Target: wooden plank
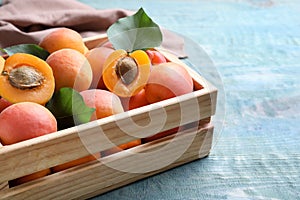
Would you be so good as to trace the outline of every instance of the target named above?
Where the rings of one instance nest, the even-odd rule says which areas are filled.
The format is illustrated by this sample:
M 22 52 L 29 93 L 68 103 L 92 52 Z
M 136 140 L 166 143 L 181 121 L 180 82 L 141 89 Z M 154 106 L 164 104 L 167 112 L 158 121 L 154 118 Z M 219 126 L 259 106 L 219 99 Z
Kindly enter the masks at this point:
M 78 198 L 83 199 L 97 195 L 158 173 L 208 155 L 211 148 L 213 128 L 212 126 L 208 126 L 196 131 L 185 131 L 175 137 L 174 139 L 166 138 L 146 144 L 100 159 L 101 162 L 96 161 L 51 175 L 47 177 L 37 180 L 12 188 L 0 192 L 0 199 L 50 199 L 71 199 Z M 151 165 L 162 162 L 171 157 L 176 158 L 172 163 L 156 170 L 145 171 L 145 173 L 131 173 L 135 170 L 139 170 Z M 143 153 L 150 153 L 156 150 L 164 147 L 169 144 L 173 144 L 168 151 L 162 151 L 159 155 L 147 157 L 142 161 L 138 160 Z M 176 159 L 178 151 L 180 153 L 178 146 L 182 146 L 191 141 L 191 143 L 183 153 Z M 122 166 L 131 172 L 122 171 L 110 166 Z
M 103 44 L 108 41 L 107 35 L 105 32 L 104 34 L 100 34 L 95 36 L 84 38 L 83 39 L 83 40 L 85 44 L 88 49 L 92 49 L 102 45 Z

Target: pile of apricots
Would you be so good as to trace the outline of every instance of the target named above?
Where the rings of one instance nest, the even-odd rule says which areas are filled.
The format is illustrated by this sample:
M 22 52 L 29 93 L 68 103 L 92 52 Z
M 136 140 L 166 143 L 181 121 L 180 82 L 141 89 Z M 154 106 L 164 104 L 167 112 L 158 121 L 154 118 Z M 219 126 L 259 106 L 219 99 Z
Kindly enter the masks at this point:
M 26 53 L 16 53 L 6 58 L 0 57 L 0 144 L 8 145 L 58 131 L 57 120 L 45 106 L 55 92 L 65 87 L 73 88 L 81 94 L 86 105 L 95 109 L 90 121 L 99 119 L 177 96 L 193 92 L 193 80 L 185 68 L 168 60 L 158 51 L 154 49 L 138 50 L 131 52 L 121 49 L 116 50 L 109 44 L 91 49 L 87 48 L 80 34 L 68 28 L 59 28 L 44 37 L 38 45 L 51 54 L 45 60 Z M 136 140 L 112 149 L 55 167 L 11 181 L 11 185 L 15 185 L 86 162 L 125 149 L 141 144 L 143 140 Z

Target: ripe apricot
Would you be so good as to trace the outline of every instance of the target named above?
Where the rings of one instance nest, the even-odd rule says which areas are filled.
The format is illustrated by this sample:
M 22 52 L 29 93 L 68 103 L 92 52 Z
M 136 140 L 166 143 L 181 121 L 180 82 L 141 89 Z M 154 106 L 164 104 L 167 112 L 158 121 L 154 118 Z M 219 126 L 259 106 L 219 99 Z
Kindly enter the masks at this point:
M 159 64 L 152 68 L 147 85 L 146 84 L 145 90 L 147 101 L 150 103 L 154 103 L 163 100 L 189 93 L 193 91 L 193 80 L 187 70 L 182 66 L 178 64 L 172 62 L 163 63 Z
M 107 88 L 111 91 L 119 96 L 124 97 L 128 97 L 132 96 L 136 94 L 146 85 L 150 72 L 151 63 L 148 56 L 145 52 L 141 50 L 137 50 L 131 53 L 128 53 L 124 50 L 120 49 L 114 51 L 106 60 L 103 67 L 103 80 Z
M 140 92 L 133 96 L 129 97 L 125 97 L 121 98 L 121 100 L 124 110 L 130 110 L 144 106 L 148 105 L 149 103 L 146 98 L 145 91 L 143 88 Z
M 30 102 L 20 102 L 12 105 L 8 107 L 0 113 L 0 140 L 3 145 L 8 145 L 12 144 L 33 138 L 47 134 L 49 134 L 57 131 L 57 123 L 55 118 L 50 111 L 43 106 L 36 103 Z M 30 181 L 37 178 L 45 176 L 50 174 L 50 169 L 47 169 L 28 175 L 9 181 L 10 186 L 13 186 Z
M 93 79 L 90 88 L 106 89 L 106 87 L 103 81 L 102 74 L 103 69 L 103 65 L 108 56 L 114 51 L 113 49 L 105 47 L 98 47 L 93 49 L 92 49 L 87 53 L 85 55 L 89 62 L 91 66 L 93 74 Z
M 11 105 L 13 104 L 11 103 L 5 99 L 1 97 L 0 98 L 0 113 L 6 108 Z
M 56 172 L 62 171 L 69 168 L 85 163 L 95 160 L 100 158 L 101 156 L 100 152 L 93 155 L 90 155 L 85 157 L 74 160 L 63 164 L 59 165 L 56 166 L 51 168 L 51 171 L 55 173 Z
M 57 122 L 55 118 L 51 112 L 43 106 L 36 103 L 30 102 L 23 102 L 17 103 L 12 105 L 8 107 L 0 113 L 0 140 L 3 145 L 7 145 L 12 144 L 47 134 L 57 131 Z
M 52 70 L 50 66 L 43 60 L 35 56 L 29 54 L 21 53 L 16 53 L 6 59 L 5 63 L 4 68 L 0 76 L 0 95 L 11 103 L 15 103 L 27 101 L 41 104 L 45 104 L 53 95 L 55 86 L 55 82 Z
M 133 141 L 117 146 L 112 148 L 101 152 L 101 156 L 103 157 L 119 152 L 123 150 L 124 150 L 137 146 L 141 144 L 141 139 L 138 139 Z
M 45 49 L 50 53 L 52 53 L 56 51 L 64 48 L 68 48 L 76 50 L 83 54 L 84 54 L 86 49 L 82 38 L 81 35 L 77 32 L 71 29 L 67 28 L 58 28 L 44 37 L 40 42 L 39 45 L 40 46 Z
M 124 112 L 121 102 L 119 97 L 113 93 L 109 91 L 98 89 L 89 89 L 91 90 L 87 90 L 80 92 L 82 96 L 86 105 L 92 108 L 95 108 L 95 111 L 91 117 L 91 121 L 93 120 L 100 119 L 106 117 L 123 112 Z
M 56 91 L 63 87 L 70 87 L 80 92 L 89 88 L 92 81 L 92 70 L 90 65 L 88 61 L 84 55 L 75 50 L 71 49 L 62 49 L 57 51 L 56 51 L 49 56 L 46 61 L 52 69 L 55 80 L 55 89 Z
M 147 50 L 146 51 L 147 55 L 148 55 L 150 60 L 151 60 L 152 65 L 163 63 L 166 63 L 167 61 L 165 57 L 158 51 L 154 50 L 149 50 L 151 49 Z

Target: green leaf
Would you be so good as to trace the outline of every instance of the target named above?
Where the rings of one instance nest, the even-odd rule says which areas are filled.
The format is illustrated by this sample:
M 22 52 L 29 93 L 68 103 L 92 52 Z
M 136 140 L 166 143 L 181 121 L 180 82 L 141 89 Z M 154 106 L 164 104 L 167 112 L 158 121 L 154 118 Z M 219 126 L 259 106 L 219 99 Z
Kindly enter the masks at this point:
M 39 46 L 35 44 L 18 44 L 20 45 L 16 45 L 4 48 L 3 50 L 10 56 L 16 53 L 25 53 L 33 55 L 38 57 L 44 60 L 48 59 L 47 58 L 50 54 L 49 52 Z
M 161 45 L 162 41 L 162 34 L 160 29 L 158 25 L 152 21 L 152 20 L 144 11 L 141 7 L 134 15 L 122 18 L 117 21 L 108 28 L 107 33 L 110 42 L 111 42 L 115 49 L 123 49 L 129 52 L 139 49 L 143 49 L 157 47 Z
M 74 89 L 65 87 L 66 88 L 62 88 L 54 94 L 50 101 L 46 104 L 46 106 L 52 113 L 56 118 L 58 123 L 58 127 L 59 129 L 60 130 L 81 124 L 86 123 L 90 121 L 91 116 L 95 110 L 94 108 L 91 108 L 86 105 L 81 95 L 76 91 Z

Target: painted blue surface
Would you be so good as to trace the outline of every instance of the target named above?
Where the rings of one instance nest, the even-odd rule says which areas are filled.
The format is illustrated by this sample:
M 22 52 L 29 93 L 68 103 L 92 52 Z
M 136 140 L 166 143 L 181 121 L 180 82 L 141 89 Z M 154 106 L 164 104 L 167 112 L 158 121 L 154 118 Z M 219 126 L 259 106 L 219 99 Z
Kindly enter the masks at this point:
M 300 0 L 242 0 L 238 1 L 230 0 L 206 0 L 200 1 L 192 0 L 126 1 L 80 0 L 98 9 L 115 8 L 120 8 L 136 10 L 141 6 L 161 26 L 181 34 L 194 41 L 206 52 L 213 62 L 212 71 L 220 74 L 226 98 L 222 99 L 225 106 L 224 124 L 215 141 L 214 147 L 209 157 L 191 163 L 135 183 L 94 198 L 98 200 L 109 199 L 229 199 L 256 199 L 300 199 L 300 77 Z M 204 66 L 197 66 L 197 71 L 210 71 Z

